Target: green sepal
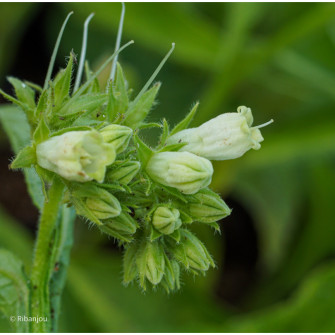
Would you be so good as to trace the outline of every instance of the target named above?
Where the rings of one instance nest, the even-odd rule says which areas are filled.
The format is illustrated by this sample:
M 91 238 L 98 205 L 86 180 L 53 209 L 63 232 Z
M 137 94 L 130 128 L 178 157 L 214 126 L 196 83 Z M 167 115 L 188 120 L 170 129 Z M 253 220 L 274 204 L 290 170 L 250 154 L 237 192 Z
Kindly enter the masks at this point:
M 140 282 L 140 286 L 146 291 L 146 279 L 148 279 L 153 285 L 157 285 L 162 280 L 164 273 L 165 261 L 164 256 L 164 252 L 162 246 L 155 241 L 153 242 L 148 242 L 145 238 L 141 244 L 137 254 L 136 260 L 136 264 L 139 276 Z
M 61 70 L 57 75 L 54 81 L 54 102 L 56 109 L 61 106 L 64 100 L 68 98 L 69 96 L 71 84 L 72 75 L 73 63 L 73 59 L 74 57 L 72 52 L 71 51 L 69 60 L 66 69 Z
M 42 186 L 42 190 L 45 200 L 45 202 L 48 202 L 48 195 L 47 188 L 47 184 L 52 182 L 53 176 L 54 178 L 54 173 L 51 172 L 43 168 L 38 165 L 35 165 L 35 170 L 41 181 Z
M 8 81 L 11 83 L 14 88 L 17 99 L 19 100 L 28 106 L 33 109 L 35 108 L 35 91 L 19 79 L 12 77 L 7 77 Z
M 111 122 L 118 118 L 123 118 L 120 116 L 125 113 L 127 109 L 129 104 L 128 91 L 127 83 L 124 76 L 123 71 L 119 63 L 117 63 L 116 77 L 115 84 L 110 81 L 109 96 L 107 107 L 105 111 L 108 121 Z
M 146 166 L 153 154 L 153 150 L 151 149 L 141 140 L 140 139 L 137 134 L 134 134 L 133 139 L 134 142 L 138 153 L 139 159 L 140 159 L 142 168 L 145 169 Z
M 27 146 L 20 151 L 14 160 L 10 165 L 10 169 L 15 169 L 29 167 L 34 164 L 36 164 L 36 151 L 34 147 L 28 146 Z
M 157 239 L 163 235 L 162 233 L 158 232 L 155 228 L 151 226 L 150 237 L 150 241 L 153 241 Z
M 127 285 L 131 282 L 137 277 L 136 256 L 138 248 L 137 242 L 134 242 L 128 245 L 127 245 L 123 258 L 123 285 Z
M 45 119 L 46 118 L 42 117 L 37 127 L 34 132 L 33 137 L 35 144 L 39 144 L 39 143 L 43 142 L 49 138 L 50 134 L 50 130 L 45 121 Z
M 165 146 L 157 152 L 162 152 L 167 151 L 171 152 L 178 151 L 183 147 L 189 143 L 186 142 L 181 143 L 173 144 Z
M 99 93 L 100 91 L 100 87 L 98 79 L 95 77 L 93 81 L 91 83 L 89 87 L 87 88 L 86 93 Z M 88 61 L 85 61 L 85 72 L 86 80 L 89 81 L 93 75 L 93 71 L 90 69 Z
M 164 117 L 163 122 L 163 129 L 162 133 L 160 137 L 158 148 L 158 149 L 163 147 L 164 146 L 167 139 L 169 135 L 169 125 L 166 119 Z
M 157 94 L 161 84 L 157 82 L 153 87 L 146 92 L 136 101 L 131 102 L 123 120 L 124 125 L 128 126 L 134 129 L 140 126 L 149 113 L 154 103 Z
M 60 130 L 52 133 L 50 137 L 58 136 L 71 131 L 88 131 L 92 130 L 92 127 L 86 126 L 74 126 L 72 127 L 67 127 Z
M 162 125 L 158 123 L 154 123 L 155 122 L 151 123 L 145 123 L 141 124 L 138 128 L 138 129 L 142 130 L 140 129 L 156 128 L 162 128 Z
M 49 91 L 44 89 L 40 95 L 37 106 L 34 113 L 34 119 L 37 120 L 44 116 L 46 114 L 48 103 L 48 97 Z
M 180 208 L 178 209 L 180 213 L 180 218 L 184 224 L 191 224 L 193 221 L 192 217 L 190 216 L 182 210 Z
M 180 279 L 179 281 L 180 273 L 180 268 L 176 260 L 170 260 L 165 254 L 165 271 L 163 279 L 161 282 L 161 284 L 165 289 L 168 293 L 175 290 L 180 288 Z
M 214 228 L 214 230 L 220 233 L 221 233 L 221 230 L 219 224 L 216 222 L 205 222 L 207 223 L 203 223 L 205 224 L 213 228 Z
M 170 237 L 174 239 L 177 243 L 181 243 L 180 242 L 181 237 L 180 230 L 179 229 L 175 230 L 172 234 L 169 234 Z
M 178 132 L 187 128 L 192 121 L 197 111 L 198 105 L 199 107 L 199 102 L 197 102 L 186 117 L 175 126 L 171 132 L 170 135 L 171 136 Z
M 188 202 L 187 198 L 180 192 L 177 189 L 170 187 L 159 184 L 159 186 L 157 186 L 157 190 L 160 190 L 164 192 L 162 192 L 163 194 L 161 195 L 166 197 L 166 193 L 171 195 L 176 198 L 180 200 L 184 203 L 187 204 Z M 158 192 L 161 193 L 160 191 Z

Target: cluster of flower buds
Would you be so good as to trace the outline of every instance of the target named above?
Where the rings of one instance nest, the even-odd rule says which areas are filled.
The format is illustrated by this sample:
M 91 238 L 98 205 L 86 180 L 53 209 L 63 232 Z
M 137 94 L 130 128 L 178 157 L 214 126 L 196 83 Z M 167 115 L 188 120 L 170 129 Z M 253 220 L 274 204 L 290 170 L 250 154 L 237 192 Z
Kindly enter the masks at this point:
M 187 129 L 197 110 L 198 103 L 183 120 L 171 130 L 166 120 L 159 124 L 150 124 L 145 121 L 155 101 L 160 85 L 155 84 L 131 100 L 121 65 L 117 65 L 116 78 L 109 83 L 107 89 L 101 90 L 94 74 L 88 68 L 86 82 L 74 92 L 71 85 L 74 62 L 71 54 L 66 68 L 62 70 L 43 89 L 35 85 L 30 86 L 14 78 L 9 78 L 15 89 L 16 98 L 1 92 L 6 98 L 15 103 L 25 112 L 31 126 L 32 138 L 31 145 L 22 149 L 10 166 L 15 169 L 34 166 L 44 185 L 56 179 L 65 184 L 64 202 L 75 208 L 78 214 L 94 224 L 104 233 L 116 239 L 124 249 L 124 284 L 137 280 L 144 290 L 149 283 L 154 286 L 162 285 L 168 292 L 180 288 L 180 273 L 184 270 L 197 274 L 206 272 L 215 263 L 204 245 L 190 230 L 195 223 L 205 224 L 219 231 L 218 221 L 229 215 L 231 211 L 224 201 L 209 188 L 214 170 L 210 160 L 224 160 L 240 157 L 251 148 L 258 149 L 263 138 L 258 127 L 252 127 L 253 119 L 250 108 L 239 107 L 237 113 L 222 114 L 197 128 Z M 156 126 L 163 128 L 160 141 L 156 148 L 151 148 L 140 139 L 140 129 Z M 39 98 L 35 99 L 35 93 L 39 93 Z

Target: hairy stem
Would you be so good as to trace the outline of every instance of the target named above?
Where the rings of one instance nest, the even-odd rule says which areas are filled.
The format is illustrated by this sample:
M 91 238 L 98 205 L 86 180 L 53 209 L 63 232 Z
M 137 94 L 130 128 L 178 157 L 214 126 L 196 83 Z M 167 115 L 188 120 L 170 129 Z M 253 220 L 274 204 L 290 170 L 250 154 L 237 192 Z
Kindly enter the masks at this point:
M 59 180 L 54 179 L 48 193 L 48 202 L 45 202 L 40 218 L 38 234 L 36 242 L 31 275 L 31 316 L 36 317 L 46 317 L 48 322 L 31 322 L 31 332 L 50 332 L 51 324 L 50 299 L 49 285 L 51 264 L 52 260 L 52 248 L 54 241 L 54 233 L 57 222 L 60 205 L 62 198 L 64 186 Z

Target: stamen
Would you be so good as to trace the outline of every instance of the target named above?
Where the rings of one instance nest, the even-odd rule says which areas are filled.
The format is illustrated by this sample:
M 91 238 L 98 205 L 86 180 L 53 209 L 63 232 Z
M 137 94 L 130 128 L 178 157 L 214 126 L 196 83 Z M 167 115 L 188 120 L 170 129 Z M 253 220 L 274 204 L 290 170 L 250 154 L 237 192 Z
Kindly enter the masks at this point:
M 125 5 L 123 1 L 122 4 L 122 9 L 119 24 L 116 42 L 115 48 L 115 52 L 117 52 L 120 47 L 121 39 L 122 35 L 124 18 L 125 14 Z M 113 81 L 115 76 L 118 54 L 117 54 L 112 63 L 111 72 L 110 74 L 109 81 Z
M 156 77 L 163 66 L 173 51 L 175 47 L 175 43 L 172 43 L 172 47 L 158 66 L 152 75 L 142 89 L 133 102 L 134 106 L 136 103 L 143 94 L 144 94 L 151 84 Z
M 88 27 L 90 21 L 93 17 L 96 14 L 92 13 L 87 17 L 84 24 L 83 37 L 82 46 L 80 59 L 78 69 L 75 83 L 74 87 L 73 92 L 76 92 L 78 89 L 79 88 L 82 77 L 83 70 L 85 61 L 87 45 L 87 41 Z
M 274 121 L 272 118 L 271 120 L 263 124 L 253 127 L 254 128 L 255 128 L 259 129 L 264 127 L 274 122 Z
M 52 73 L 56 57 L 61 39 L 67 23 L 70 17 L 73 13 L 74 12 L 70 12 L 67 16 L 62 26 L 57 39 L 49 65 L 43 88 L 43 89 L 47 89 Z

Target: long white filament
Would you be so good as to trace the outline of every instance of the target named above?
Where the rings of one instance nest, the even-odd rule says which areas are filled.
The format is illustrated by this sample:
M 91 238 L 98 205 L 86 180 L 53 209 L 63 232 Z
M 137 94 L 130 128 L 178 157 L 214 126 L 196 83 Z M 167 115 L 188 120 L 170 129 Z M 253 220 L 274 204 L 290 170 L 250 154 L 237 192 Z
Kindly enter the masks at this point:
M 253 127 L 254 128 L 255 128 L 259 129 L 264 127 L 274 122 L 274 121 L 272 118 L 271 120 L 263 124 Z
M 73 13 L 74 12 L 70 12 L 67 16 L 62 26 L 57 39 L 49 65 L 43 88 L 43 89 L 47 89 L 49 81 L 50 81 L 56 57 L 60 43 L 65 27 L 70 17 Z
M 135 106 L 136 103 L 140 98 L 146 91 L 149 87 L 158 74 L 161 69 L 164 65 L 167 60 L 173 51 L 175 47 L 175 43 L 172 43 L 172 47 L 160 63 L 152 75 L 139 93 L 136 97 L 134 101 L 132 102 Z
M 122 8 L 121 13 L 118 30 L 116 42 L 115 47 L 115 52 L 117 52 L 117 51 L 120 47 L 122 35 L 123 27 L 125 12 L 125 5 L 123 1 L 122 4 Z M 115 76 L 116 68 L 118 58 L 118 54 L 114 59 L 112 63 L 110 75 L 109 79 L 110 81 L 114 81 Z
M 84 25 L 83 36 L 81 52 L 79 64 L 77 73 L 74 87 L 73 92 L 77 91 L 80 85 L 81 80 L 84 67 L 85 60 L 87 47 L 87 43 L 88 27 L 90 21 L 93 17 L 96 14 L 92 13 L 86 18 Z

